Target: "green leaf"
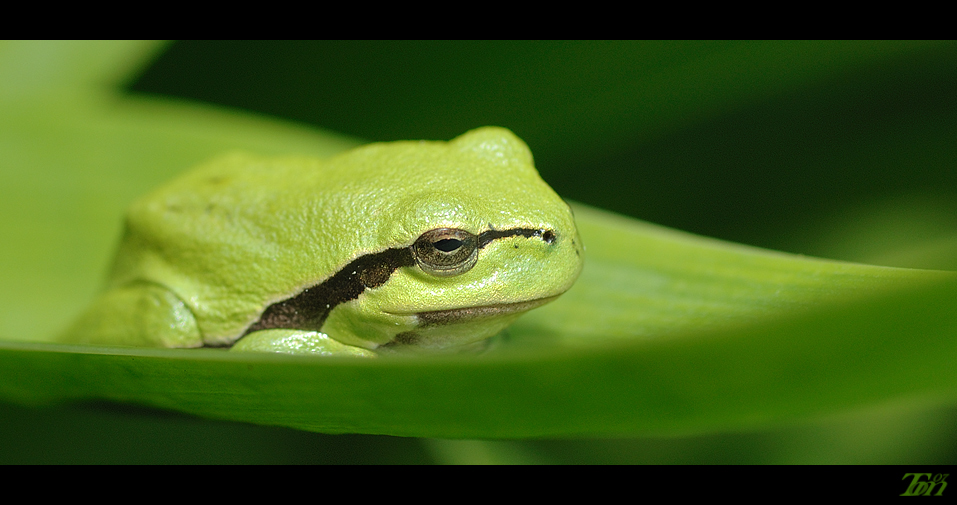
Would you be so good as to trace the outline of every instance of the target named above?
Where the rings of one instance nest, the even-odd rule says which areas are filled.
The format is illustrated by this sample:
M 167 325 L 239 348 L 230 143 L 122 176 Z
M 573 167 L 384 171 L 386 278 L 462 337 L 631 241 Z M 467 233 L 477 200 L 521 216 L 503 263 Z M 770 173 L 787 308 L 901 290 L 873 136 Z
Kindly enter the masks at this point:
M 951 272 L 903 269 L 830 261 L 779 253 L 692 235 L 578 204 L 574 205 L 586 251 L 586 267 L 576 287 L 557 301 L 520 318 L 499 350 L 480 357 L 360 360 L 236 354 L 212 350 L 160 350 L 65 346 L 42 342 L 79 311 L 95 292 L 117 237 L 122 209 L 132 198 L 179 171 L 221 151 L 240 148 L 263 153 L 299 152 L 325 156 L 358 143 L 354 139 L 218 108 L 163 99 L 116 96 L 87 83 L 118 82 L 111 66 L 92 76 L 65 71 L 55 92 L 9 92 L 0 98 L 0 184 L 8 195 L 0 203 L 0 235 L 10 239 L 0 251 L 0 311 L 0 400 L 29 404 L 102 399 L 174 410 L 206 417 L 332 433 L 367 433 L 446 438 L 536 438 L 562 436 L 674 435 L 781 425 L 814 416 L 915 398 L 940 403 L 957 399 L 957 306 L 957 280 Z M 659 121 L 672 126 L 686 120 L 694 105 L 683 102 Z M 742 99 L 733 93 L 711 103 L 712 108 Z M 10 68 L 11 60 L 0 57 L 0 68 Z

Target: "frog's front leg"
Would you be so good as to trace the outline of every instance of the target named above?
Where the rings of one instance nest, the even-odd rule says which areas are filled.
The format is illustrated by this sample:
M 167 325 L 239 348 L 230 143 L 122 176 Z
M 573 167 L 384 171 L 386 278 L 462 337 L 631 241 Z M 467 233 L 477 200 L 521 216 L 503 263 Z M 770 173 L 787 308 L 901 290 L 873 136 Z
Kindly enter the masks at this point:
M 320 332 L 289 329 L 268 329 L 253 332 L 241 338 L 232 346 L 231 351 L 242 352 L 268 352 L 307 355 L 369 357 L 374 357 L 378 355 L 373 351 L 359 347 L 343 344 Z

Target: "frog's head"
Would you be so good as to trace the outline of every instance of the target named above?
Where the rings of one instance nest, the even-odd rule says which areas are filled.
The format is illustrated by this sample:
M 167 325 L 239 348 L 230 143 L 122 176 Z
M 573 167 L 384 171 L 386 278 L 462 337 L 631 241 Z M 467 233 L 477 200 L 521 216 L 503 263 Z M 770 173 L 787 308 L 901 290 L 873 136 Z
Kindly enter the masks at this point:
M 394 166 L 392 181 L 406 181 L 392 186 L 392 195 L 387 213 L 395 218 L 377 229 L 377 243 L 394 244 L 366 267 L 369 287 L 362 295 L 330 313 L 323 330 L 346 343 L 386 351 L 435 351 L 473 347 L 502 330 L 524 312 L 551 301 L 571 287 L 582 269 L 583 250 L 570 207 L 540 178 L 527 145 L 507 129 L 490 127 L 473 130 L 449 142 L 375 144 L 373 159 L 388 159 Z M 409 148 L 416 148 L 416 156 L 402 156 Z

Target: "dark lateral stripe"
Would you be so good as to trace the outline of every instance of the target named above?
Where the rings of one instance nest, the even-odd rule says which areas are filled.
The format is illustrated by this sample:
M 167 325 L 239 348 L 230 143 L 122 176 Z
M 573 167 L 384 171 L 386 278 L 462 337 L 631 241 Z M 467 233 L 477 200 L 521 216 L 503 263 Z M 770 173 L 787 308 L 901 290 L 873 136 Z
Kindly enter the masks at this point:
M 554 242 L 555 236 L 553 232 L 549 230 L 524 228 L 516 228 L 505 230 L 491 230 L 483 232 L 479 236 L 479 248 L 483 248 L 488 244 L 495 240 L 515 236 L 521 236 L 528 238 L 535 236 L 541 237 L 545 242 L 550 243 Z
M 244 332 L 243 336 L 258 330 L 281 328 L 296 329 L 308 331 L 320 331 L 324 322 L 333 308 L 340 304 L 357 298 L 367 289 L 379 287 L 388 281 L 394 271 L 403 266 L 413 266 L 415 262 L 412 251 L 412 246 L 400 248 L 395 248 L 362 256 L 349 263 L 333 276 L 321 283 L 306 289 L 297 295 L 269 306 L 263 313 L 259 320 L 254 323 Z M 549 230 L 517 228 L 508 230 L 491 230 L 479 234 L 479 249 L 495 240 L 514 236 L 539 237 L 549 244 L 555 240 L 555 233 Z
M 246 330 L 245 335 L 255 331 L 274 328 L 290 328 L 311 331 L 319 331 L 332 308 L 340 304 L 357 298 L 365 289 L 378 287 L 385 283 L 396 269 L 403 266 L 411 266 L 415 264 L 410 247 L 392 249 L 360 257 L 348 264 L 333 276 L 322 283 L 306 289 L 296 296 L 269 306 L 264 312 L 260 319 Z

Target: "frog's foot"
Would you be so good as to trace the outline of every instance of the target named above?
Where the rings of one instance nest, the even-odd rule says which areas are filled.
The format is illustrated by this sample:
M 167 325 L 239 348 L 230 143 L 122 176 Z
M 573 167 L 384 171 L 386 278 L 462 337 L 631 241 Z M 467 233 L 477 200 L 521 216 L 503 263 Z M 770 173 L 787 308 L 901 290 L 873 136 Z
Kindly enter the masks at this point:
M 176 348 L 194 348 L 203 346 L 201 334 L 194 317 L 187 305 L 170 290 L 154 284 L 142 282 L 136 282 L 114 288 L 100 295 L 88 309 L 64 332 L 57 338 L 60 342 L 71 343 Z
M 243 337 L 232 346 L 231 351 L 246 352 L 265 352 L 307 355 L 368 357 L 377 357 L 376 353 L 367 349 L 343 344 L 331 338 L 324 333 L 289 329 L 270 329 L 253 332 Z

